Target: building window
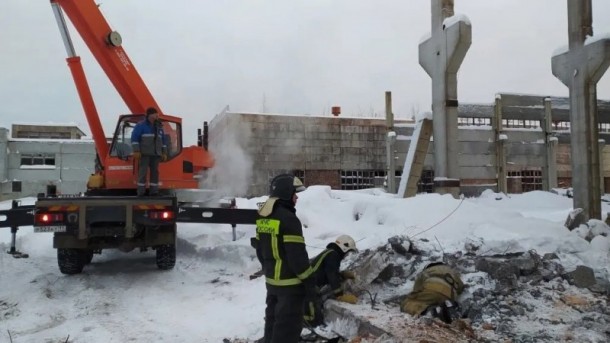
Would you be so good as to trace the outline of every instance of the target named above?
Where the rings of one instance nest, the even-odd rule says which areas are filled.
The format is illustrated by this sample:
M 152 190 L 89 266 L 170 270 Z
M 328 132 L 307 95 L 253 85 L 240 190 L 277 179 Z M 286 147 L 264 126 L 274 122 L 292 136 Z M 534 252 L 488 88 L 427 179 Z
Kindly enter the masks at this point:
M 542 171 L 534 169 L 526 169 L 528 170 L 514 171 L 508 171 L 507 178 L 513 180 L 514 185 L 516 181 L 517 186 L 520 182 L 521 187 L 520 191 L 523 193 L 538 190 L 542 190 Z M 518 188 L 514 191 L 519 192 Z
M 341 190 L 356 190 L 360 189 L 373 188 L 382 185 L 385 180 L 386 171 L 382 170 L 340 170 L 341 186 Z
M 434 170 L 430 169 L 423 169 L 420 178 L 417 185 L 418 191 L 416 192 L 421 193 L 434 193 L 435 188 L 434 187 Z
M 46 167 L 55 167 L 55 154 L 21 154 L 21 167 L 37 167 L 41 166 Z
M 569 130 L 570 128 L 570 122 L 568 121 L 553 121 L 553 122 L 552 126 L 554 130 L 563 131 Z
M 458 126 L 491 126 L 491 118 L 469 117 L 458 117 Z
M 521 174 L 522 192 L 526 192 L 538 190 L 542 190 L 542 170 L 523 170 Z
M 12 192 L 17 193 L 18 193 L 22 191 L 22 182 L 20 181 L 12 181 Z
M 541 124 L 539 120 L 531 120 L 509 119 L 503 119 L 503 126 L 507 128 L 524 128 L 533 129 L 540 128 Z

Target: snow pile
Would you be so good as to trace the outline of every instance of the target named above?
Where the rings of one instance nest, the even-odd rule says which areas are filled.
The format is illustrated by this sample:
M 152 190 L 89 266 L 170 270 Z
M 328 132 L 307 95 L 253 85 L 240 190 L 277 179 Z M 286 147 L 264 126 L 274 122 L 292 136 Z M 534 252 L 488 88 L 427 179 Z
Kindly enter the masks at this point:
M 178 232 L 178 263 L 172 271 L 161 272 L 156 269 L 153 252 L 127 254 L 116 251 L 106 251 L 96 256 L 80 275 L 66 276 L 59 273 L 50 234 L 34 234 L 30 226 L 18 232 L 17 249 L 30 254 L 30 259 L 16 259 L 0 253 L 0 341 L 9 341 L 9 332 L 14 343 L 64 342 L 68 336 L 70 342 L 221 342 L 226 338 L 258 338 L 262 336 L 265 289 L 263 279 L 250 280 L 248 276 L 261 268 L 248 242 L 255 229 L 251 226 L 237 226 L 235 242 L 230 225 L 180 224 Z M 470 254 L 478 257 L 534 251 L 539 255 L 554 253 L 566 274 L 587 265 L 598 282 L 610 279 L 610 252 L 603 222 L 589 222 L 589 231 L 597 233 L 590 242 L 562 225 L 572 209 L 572 199 L 543 191 L 509 196 L 488 191 L 478 198 L 455 199 L 448 195 L 426 194 L 403 200 L 379 190 L 337 191 L 325 186 L 315 186 L 298 195 L 297 214 L 301 219 L 310 257 L 317 254 L 339 234 L 348 234 L 354 237 L 361 252 L 374 251 L 389 244 L 388 239 L 395 236 L 407 238 L 420 253 L 409 258 L 402 256 L 401 265 L 406 274 L 374 284 L 380 300 L 407 293 L 412 286 L 411 273 L 421 269 L 427 260 Z M 533 302 L 533 313 L 523 304 L 526 315 L 555 320 L 557 297 L 575 295 L 595 307 L 599 296 L 586 289 L 576 289 L 562 276 L 549 281 L 540 281 L 541 297 L 552 296 L 548 303 Z M 484 272 L 474 270 L 466 269 L 466 281 L 472 285 L 469 295 L 473 297 L 476 289 L 502 309 L 494 280 Z M 379 304 L 388 308 L 387 314 L 406 323 L 414 321 L 398 311 L 398 307 L 391 304 Z M 255 208 L 264 198 L 238 199 L 238 207 Z M 7 251 L 10 243 L 10 229 L 0 231 L 0 249 Z M 507 306 L 514 306 L 506 297 L 527 303 L 526 293 L 504 295 Z M 494 320 L 488 336 L 505 337 Z M 372 316 L 379 311 L 371 311 L 364 295 L 362 306 L 356 308 Z M 608 203 L 601 203 L 604 214 L 610 209 Z M 10 208 L 10 202 L 3 202 L 0 208 Z M 521 323 L 531 320 L 518 314 Z M 345 262 L 355 264 L 356 257 Z M 538 327 L 545 327 L 548 323 L 540 322 Z M 600 317 L 591 316 L 596 324 Z M 589 339 L 578 336 L 577 341 Z M 556 291 L 560 284 L 564 291 Z M 519 292 L 530 292 L 530 287 Z

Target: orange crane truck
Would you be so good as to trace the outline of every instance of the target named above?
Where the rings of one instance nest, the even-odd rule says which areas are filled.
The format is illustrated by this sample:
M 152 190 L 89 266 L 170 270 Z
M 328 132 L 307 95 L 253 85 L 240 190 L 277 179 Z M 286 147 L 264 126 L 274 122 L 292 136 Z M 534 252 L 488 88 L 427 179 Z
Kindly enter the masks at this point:
M 204 206 L 181 200 L 180 195 L 183 190 L 195 191 L 199 186 L 199 176 L 214 164 L 213 156 L 207 151 L 207 126 L 204 124 L 204 135 L 199 134 L 197 145 L 185 147 L 182 143 L 182 122 L 180 117 L 165 114 L 152 95 L 122 46 L 122 39 L 119 33 L 111 29 L 94 0 L 50 0 L 68 56 L 67 60 L 96 148 L 95 173 L 87 181 L 87 191 L 80 195 L 58 195 L 53 187 L 47 187 L 46 193 L 40 193 L 34 206 L 21 206 L 15 201 L 11 209 L 0 211 L 0 227 L 10 227 L 13 235 L 10 253 L 17 257 L 24 256 L 15 250 L 15 236 L 19 226 L 34 225 L 34 232 L 54 232 L 53 244 L 56 249 L 59 268 L 63 274 L 78 274 L 92 259 L 94 254 L 106 249 L 119 249 L 123 251 L 155 249 L 158 269 L 172 269 L 176 261 L 177 222 L 211 223 L 244 224 L 255 224 L 256 210 Z M 145 110 L 150 107 L 157 108 L 167 143 L 168 157 L 159 167 L 161 197 L 136 197 L 137 164 L 131 154 L 131 133 L 137 123 L 144 120 Z M 111 144 L 108 143 L 79 57 L 76 53 L 67 27 L 64 12 L 68 17 L 127 106 L 131 113 L 119 116 Z

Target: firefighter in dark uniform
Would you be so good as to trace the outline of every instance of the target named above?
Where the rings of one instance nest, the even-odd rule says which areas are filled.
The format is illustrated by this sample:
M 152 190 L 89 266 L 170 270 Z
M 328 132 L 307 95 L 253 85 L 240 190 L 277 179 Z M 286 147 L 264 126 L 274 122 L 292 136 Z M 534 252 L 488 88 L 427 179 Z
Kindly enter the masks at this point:
M 315 295 L 315 285 L 302 231 L 301 223 L 297 217 L 295 208 L 297 197 L 296 193 L 306 189 L 299 179 L 289 174 L 277 175 L 272 181 L 270 189 L 270 197 L 258 211 L 259 217 L 256 222 L 256 237 L 253 241 L 258 258 L 262 265 L 266 281 L 267 294 L 266 301 L 264 336 L 262 342 L 271 343 L 298 343 L 303 326 L 303 305 L 306 299 L 312 299 Z
M 316 298 L 305 304 L 305 314 L 304 318 L 308 326 L 314 327 L 324 323 L 322 310 L 324 301 L 328 299 L 332 299 L 353 304 L 357 303 L 358 298 L 353 294 L 345 292 L 342 284 L 347 279 L 354 279 L 355 275 L 350 271 L 340 271 L 341 260 L 351 251 L 358 252 L 354 239 L 348 235 L 340 235 L 335 241 L 328 244 L 325 250 L 312 259 L 311 263 L 318 292 Z

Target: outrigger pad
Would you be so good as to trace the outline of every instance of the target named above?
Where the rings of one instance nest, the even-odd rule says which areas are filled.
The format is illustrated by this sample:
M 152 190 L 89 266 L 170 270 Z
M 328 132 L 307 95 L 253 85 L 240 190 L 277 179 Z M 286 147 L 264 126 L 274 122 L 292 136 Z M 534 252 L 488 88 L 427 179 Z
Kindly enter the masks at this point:
M 20 252 L 18 251 L 14 251 L 16 252 L 6 252 L 11 255 L 15 258 L 29 258 L 29 254 Z

